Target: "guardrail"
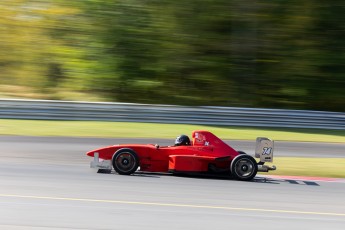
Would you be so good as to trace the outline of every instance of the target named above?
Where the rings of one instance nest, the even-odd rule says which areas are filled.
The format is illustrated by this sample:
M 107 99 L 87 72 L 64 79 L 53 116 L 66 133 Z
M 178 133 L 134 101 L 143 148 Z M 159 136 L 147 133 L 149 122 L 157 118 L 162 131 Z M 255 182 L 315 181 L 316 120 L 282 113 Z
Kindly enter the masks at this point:
M 345 113 L 298 110 L 268 109 L 228 107 L 204 106 L 196 107 L 165 105 L 138 104 L 128 103 L 87 102 L 56 101 L 48 100 L 26 100 L 0 99 L 0 118 L 21 119 L 60 120 L 84 120 L 142 122 L 165 123 L 194 124 L 224 126 L 276 127 L 311 128 L 345 130 Z

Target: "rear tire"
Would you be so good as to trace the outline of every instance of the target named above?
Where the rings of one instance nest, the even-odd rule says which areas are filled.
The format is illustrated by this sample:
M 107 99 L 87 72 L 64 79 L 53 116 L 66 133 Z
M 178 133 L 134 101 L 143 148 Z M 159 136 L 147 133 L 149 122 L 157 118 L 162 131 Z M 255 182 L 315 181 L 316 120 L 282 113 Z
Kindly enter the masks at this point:
M 230 166 L 230 170 L 233 177 L 239 180 L 244 181 L 249 181 L 253 179 L 256 175 L 258 171 L 258 168 L 257 163 L 253 157 L 249 155 L 245 154 L 240 154 L 233 159 Z
M 129 149 L 119 149 L 113 156 L 112 162 L 114 169 L 118 174 L 123 175 L 129 175 L 135 172 L 137 169 L 139 165 L 139 159 L 137 155 L 133 150 Z

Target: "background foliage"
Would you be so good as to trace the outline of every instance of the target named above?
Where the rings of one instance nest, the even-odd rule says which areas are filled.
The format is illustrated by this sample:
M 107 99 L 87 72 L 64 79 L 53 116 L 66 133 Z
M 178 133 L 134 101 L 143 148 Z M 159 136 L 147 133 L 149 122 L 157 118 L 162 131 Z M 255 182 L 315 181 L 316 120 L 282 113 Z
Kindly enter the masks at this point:
M 345 111 L 345 64 L 345 2 L 340 0 L 322 1 L 293 0 L 261 1 L 219 0 L 178 1 L 168 0 L 87 0 L 79 1 L 57 0 L 1 0 L 0 8 L 0 96 L 74 100 L 99 100 L 146 103 L 160 103 L 190 105 L 210 105 L 281 108 Z

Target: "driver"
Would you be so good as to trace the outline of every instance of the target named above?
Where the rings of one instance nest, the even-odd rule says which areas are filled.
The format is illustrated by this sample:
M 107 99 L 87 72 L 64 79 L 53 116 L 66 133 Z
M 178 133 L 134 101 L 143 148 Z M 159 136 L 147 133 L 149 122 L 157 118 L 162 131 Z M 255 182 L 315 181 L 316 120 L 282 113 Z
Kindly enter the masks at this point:
M 186 135 L 181 135 L 177 137 L 175 141 L 175 146 L 187 146 L 191 145 L 191 143 L 189 137 Z

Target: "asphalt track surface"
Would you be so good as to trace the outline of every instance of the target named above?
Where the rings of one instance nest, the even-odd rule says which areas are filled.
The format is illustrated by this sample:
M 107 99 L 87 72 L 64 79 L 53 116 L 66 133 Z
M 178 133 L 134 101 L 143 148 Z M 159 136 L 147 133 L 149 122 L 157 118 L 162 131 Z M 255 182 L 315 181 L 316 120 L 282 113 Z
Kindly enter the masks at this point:
M 85 157 L 85 152 L 101 146 L 128 142 L 170 144 L 168 140 L 156 140 L 138 139 L 134 140 L 116 139 L 16 137 L 0 136 L 0 229 L 154 229 L 295 229 L 345 229 L 345 181 L 331 182 L 285 179 L 272 179 L 259 176 L 252 182 L 244 182 L 204 177 L 179 177 L 163 174 L 153 174 L 137 173 L 131 176 L 121 176 L 114 173 L 108 174 L 98 174 L 89 167 L 90 158 Z M 277 141 L 275 154 L 285 156 L 322 157 L 344 157 L 344 144 L 286 143 Z M 232 141 L 230 142 L 237 150 L 253 151 L 255 142 Z

